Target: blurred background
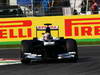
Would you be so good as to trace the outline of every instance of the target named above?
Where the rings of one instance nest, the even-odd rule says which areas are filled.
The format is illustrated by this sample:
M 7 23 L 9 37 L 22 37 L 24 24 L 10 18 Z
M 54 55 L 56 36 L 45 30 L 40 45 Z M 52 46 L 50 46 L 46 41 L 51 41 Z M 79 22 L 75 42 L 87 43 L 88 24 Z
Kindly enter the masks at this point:
M 7 7 L 5 9 L 2 7 L 6 5 L 6 6 L 16 6 L 20 7 L 24 15 L 24 16 L 28 17 L 35 16 L 56 16 L 65 15 L 63 16 L 72 15 L 83 15 L 96 14 L 100 14 L 100 0 L 0 0 L 0 6 L 1 6 L 0 8 L 2 8 L 2 10 L 0 10 L 1 13 L 3 10 L 3 9 L 5 10 L 6 10 L 9 8 Z M 10 8 L 13 9 L 17 9 L 15 8 Z

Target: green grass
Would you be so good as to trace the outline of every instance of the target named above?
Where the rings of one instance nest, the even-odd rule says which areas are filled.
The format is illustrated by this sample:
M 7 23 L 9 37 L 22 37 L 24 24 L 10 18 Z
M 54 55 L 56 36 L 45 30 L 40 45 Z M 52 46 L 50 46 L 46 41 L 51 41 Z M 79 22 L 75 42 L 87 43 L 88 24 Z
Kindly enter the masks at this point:
M 20 45 L 16 44 L 17 45 L 13 45 L 9 44 L 11 45 L 0 45 L 0 48 L 20 48 Z
M 0 48 L 19 48 L 20 46 L 20 42 L 19 41 L 15 41 L 13 42 L 0 42 Z
M 78 44 L 79 45 L 100 45 L 100 39 L 78 39 L 76 40 Z
M 0 42 L 0 45 L 16 45 L 20 44 L 20 41 L 16 41 L 12 42 Z

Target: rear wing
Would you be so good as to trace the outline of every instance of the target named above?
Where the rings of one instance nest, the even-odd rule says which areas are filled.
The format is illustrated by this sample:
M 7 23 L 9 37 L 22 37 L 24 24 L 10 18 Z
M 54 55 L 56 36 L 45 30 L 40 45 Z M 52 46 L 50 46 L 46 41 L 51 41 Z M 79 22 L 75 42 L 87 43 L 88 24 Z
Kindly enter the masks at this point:
M 47 26 L 36 26 L 36 38 L 38 34 L 38 31 L 46 31 Z M 48 26 L 50 27 L 50 31 L 58 31 L 58 38 L 59 36 L 59 26 Z

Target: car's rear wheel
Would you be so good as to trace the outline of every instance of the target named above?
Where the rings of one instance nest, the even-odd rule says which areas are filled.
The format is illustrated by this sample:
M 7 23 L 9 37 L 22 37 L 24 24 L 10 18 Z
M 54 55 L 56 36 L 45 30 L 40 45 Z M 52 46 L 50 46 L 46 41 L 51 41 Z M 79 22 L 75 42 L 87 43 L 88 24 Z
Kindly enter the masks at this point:
M 21 61 L 22 64 L 30 64 L 31 63 L 31 59 L 26 58 L 22 58 Z
M 73 39 L 67 39 L 66 42 L 66 46 L 67 52 L 75 52 L 74 57 L 72 59 L 73 62 L 77 62 L 78 60 L 78 50 L 76 41 Z

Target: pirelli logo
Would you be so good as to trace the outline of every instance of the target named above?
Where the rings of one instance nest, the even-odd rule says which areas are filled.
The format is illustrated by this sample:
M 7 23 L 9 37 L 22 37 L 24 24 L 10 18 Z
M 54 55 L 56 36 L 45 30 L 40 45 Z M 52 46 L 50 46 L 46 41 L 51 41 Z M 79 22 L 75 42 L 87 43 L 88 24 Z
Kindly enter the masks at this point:
M 18 20 L 20 21 L 0 21 L 0 39 L 9 39 L 14 38 L 12 39 L 19 38 L 28 38 L 32 37 L 32 30 L 31 25 L 32 27 L 32 21 L 30 20 L 20 20 L 22 21 Z
M 22 27 L 31 26 L 32 24 L 33 23 L 29 20 L 23 20 L 25 21 L 21 20 L 23 21 L 0 21 L 0 28 L 9 27 Z
M 80 19 L 66 19 L 65 22 L 65 36 L 100 36 L 100 18 L 84 18 Z

